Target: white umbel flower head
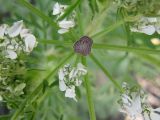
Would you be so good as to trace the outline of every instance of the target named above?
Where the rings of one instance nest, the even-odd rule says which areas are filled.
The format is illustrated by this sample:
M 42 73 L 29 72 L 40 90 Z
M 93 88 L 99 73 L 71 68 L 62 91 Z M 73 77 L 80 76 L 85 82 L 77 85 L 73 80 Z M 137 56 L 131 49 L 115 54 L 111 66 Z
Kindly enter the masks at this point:
M 59 78 L 59 87 L 60 91 L 65 91 L 65 97 L 73 98 L 76 102 L 77 101 L 76 98 L 75 88 L 76 86 L 80 86 L 82 83 L 81 77 L 85 75 L 84 73 L 82 75 L 82 71 L 85 71 L 86 74 L 87 72 L 87 71 L 83 65 L 82 64 L 80 68 L 79 65 L 81 64 L 80 62 L 77 66 L 72 68 L 70 65 L 66 65 L 62 68 L 60 69 L 58 74 Z
M 68 18 L 68 16 L 63 20 L 59 20 L 58 18 L 60 18 L 64 13 L 68 6 L 66 5 L 62 5 L 57 2 L 58 3 L 55 3 L 54 7 L 53 5 L 53 10 L 52 14 L 57 16 L 58 23 L 58 24 L 60 28 L 58 31 L 59 34 L 63 34 L 70 31 L 69 30 L 69 29 L 74 27 L 75 25 L 74 19 L 75 15 L 73 13 L 70 18 L 69 16 Z
M 23 52 L 30 53 L 37 44 L 36 39 L 34 35 L 30 33 L 29 29 L 25 28 L 25 27 L 22 20 L 19 21 L 15 22 L 14 22 L 12 26 L 8 27 L 10 26 L 4 24 L 0 26 L 0 39 L 4 39 L 0 46 L 0 47 L 4 47 L 5 48 L 3 52 L 3 53 L 7 53 L 4 56 L 7 58 L 11 59 L 15 59 L 19 56 L 17 55 L 20 54 L 23 50 Z

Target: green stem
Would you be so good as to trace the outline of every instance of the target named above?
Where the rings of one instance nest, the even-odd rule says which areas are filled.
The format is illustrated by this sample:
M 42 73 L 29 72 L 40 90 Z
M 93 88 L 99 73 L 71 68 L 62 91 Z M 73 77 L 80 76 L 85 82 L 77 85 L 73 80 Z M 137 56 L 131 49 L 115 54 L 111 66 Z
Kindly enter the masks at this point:
M 93 48 L 96 49 L 104 49 L 111 50 L 122 51 L 133 52 L 137 53 L 150 54 L 160 54 L 160 50 L 156 50 L 143 48 L 129 47 L 123 46 L 113 45 L 99 44 L 95 44 L 97 43 L 93 44 Z
M 107 70 L 98 60 L 93 54 L 90 54 L 91 59 L 98 65 L 96 66 L 99 66 L 105 74 L 114 85 L 121 93 L 123 91 L 120 85 L 115 81 Z
M 87 96 L 88 107 L 89 107 L 90 120 L 96 120 L 95 109 L 94 108 L 94 104 L 92 98 L 92 94 L 91 89 L 90 82 L 88 78 L 88 74 L 84 77 L 85 81 L 85 85 Z M 86 65 L 86 58 L 84 57 L 82 57 L 82 61 L 83 65 L 87 66 Z
M 32 100 L 35 96 L 36 95 L 42 90 L 44 81 L 47 81 L 60 67 L 73 56 L 73 53 L 69 54 L 66 58 L 64 58 L 62 62 L 60 62 L 58 66 L 51 71 L 42 81 L 33 91 L 23 102 L 20 106 L 19 108 L 12 117 L 11 120 L 17 120 L 17 119 L 19 116 L 23 111 L 27 103 L 29 103 L 31 100 L 32 102 Z
M 127 21 L 132 21 L 136 20 L 139 16 L 129 17 L 131 16 L 124 18 L 124 19 L 119 21 L 112 25 L 106 28 L 106 26 L 104 30 L 103 28 L 103 30 L 98 32 L 93 35 L 90 36 L 93 38 L 94 38 L 102 36 L 112 31 L 118 27 L 123 24 Z
M 68 46 L 72 46 L 73 44 L 73 42 L 69 42 L 57 40 L 39 40 L 40 43 L 47 44 L 52 44 L 59 45 Z
M 24 0 L 16 0 L 18 3 L 26 7 L 27 8 L 33 13 L 42 18 L 42 19 L 46 21 L 53 26 L 55 27 L 53 28 L 57 28 L 58 27 L 56 23 L 49 17 L 42 12 L 38 9 L 33 6 L 33 5 L 28 2 Z

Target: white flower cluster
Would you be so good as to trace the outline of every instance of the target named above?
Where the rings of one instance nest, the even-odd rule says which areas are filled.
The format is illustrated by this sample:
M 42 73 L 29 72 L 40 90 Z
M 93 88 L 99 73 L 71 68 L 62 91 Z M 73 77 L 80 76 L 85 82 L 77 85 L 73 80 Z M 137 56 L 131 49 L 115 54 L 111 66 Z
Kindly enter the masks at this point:
M 133 32 L 146 33 L 144 34 L 150 35 L 154 34 L 156 31 L 159 35 L 160 33 L 160 20 L 158 18 L 154 17 L 141 17 L 139 21 L 132 26 L 131 26 L 130 30 Z
M 73 67 L 73 68 L 68 64 L 64 66 L 64 67 L 59 70 L 59 87 L 60 91 L 65 91 L 65 97 L 73 98 L 76 102 L 77 101 L 76 97 L 75 88 L 76 86 L 80 86 L 82 84 L 82 80 L 81 77 L 87 74 L 87 71 L 84 66 L 80 63 L 79 64 L 78 62 L 77 67 Z
M 128 87 L 126 83 L 122 83 L 124 84 L 122 86 L 125 92 L 121 95 L 122 99 L 121 97 L 122 105 L 122 109 L 120 111 L 126 114 L 130 117 L 131 120 L 138 120 L 140 118 L 143 120 L 160 120 L 160 108 L 154 109 L 153 109 L 144 102 L 144 98 L 143 100 L 141 94 L 142 91 L 137 91 L 132 92 Z
M 74 27 L 75 25 L 75 21 L 74 23 L 73 15 L 70 20 L 66 18 L 61 21 L 58 21 L 58 24 L 60 28 L 58 31 L 59 34 L 63 34 L 69 31 L 69 29 Z M 52 14 L 57 16 L 57 19 L 63 15 L 68 6 L 66 5 L 61 5 L 57 2 L 53 7 L 53 13 Z
M 30 53 L 37 44 L 36 39 L 34 35 L 30 33 L 29 29 L 25 28 L 24 24 L 23 26 L 23 22 L 22 20 L 20 21 L 15 22 L 12 26 L 10 26 L 6 24 L 2 24 L 0 27 L 0 48 L 3 48 L 3 51 L 2 51 L 6 58 L 15 59 L 17 58 L 19 53 L 23 52 Z

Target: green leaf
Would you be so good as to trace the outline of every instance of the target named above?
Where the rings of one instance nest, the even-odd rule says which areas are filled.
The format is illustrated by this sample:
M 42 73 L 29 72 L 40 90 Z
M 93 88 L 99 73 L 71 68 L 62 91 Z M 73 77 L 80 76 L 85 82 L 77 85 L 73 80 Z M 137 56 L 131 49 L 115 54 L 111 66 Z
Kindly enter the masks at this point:
M 73 5 L 71 5 L 66 9 L 64 14 L 58 18 L 58 21 L 62 20 L 67 16 L 80 4 L 81 0 L 77 0 Z
M 16 0 L 18 3 L 26 7 L 26 9 L 27 7 L 29 11 L 30 9 L 30 11 L 38 16 L 50 24 L 54 27 L 57 28 L 58 27 L 56 23 L 49 17 L 42 12 L 38 9 L 28 2 L 24 0 Z
M 77 98 L 80 99 L 81 97 L 81 92 L 79 88 L 77 87 L 76 86 L 75 90 Z
M 24 87 L 25 89 L 26 84 L 24 83 L 20 83 L 22 84 L 17 85 L 14 90 L 16 93 L 21 94 L 19 93 L 23 92 Z
M 43 87 L 42 92 L 45 93 L 45 92 L 48 87 L 48 81 L 44 80 L 46 81 L 43 81 Z
M 98 12 L 98 6 L 96 0 L 89 0 L 89 5 L 94 15 L 96 12 Z

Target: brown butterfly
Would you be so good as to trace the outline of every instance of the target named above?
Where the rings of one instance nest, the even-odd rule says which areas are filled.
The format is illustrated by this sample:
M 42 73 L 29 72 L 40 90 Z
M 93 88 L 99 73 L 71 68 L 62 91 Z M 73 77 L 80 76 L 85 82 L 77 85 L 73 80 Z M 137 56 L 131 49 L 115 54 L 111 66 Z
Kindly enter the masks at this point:
M 90 54 L 92 45 L 93 43 L 92 39 L 86 36 L 84 36 L 80 38 L 81 39 L 77 41 L 74 45 L 74 51 L 77 53 L 79 53 L 85 56 L 88 56 L 86 55 Z

